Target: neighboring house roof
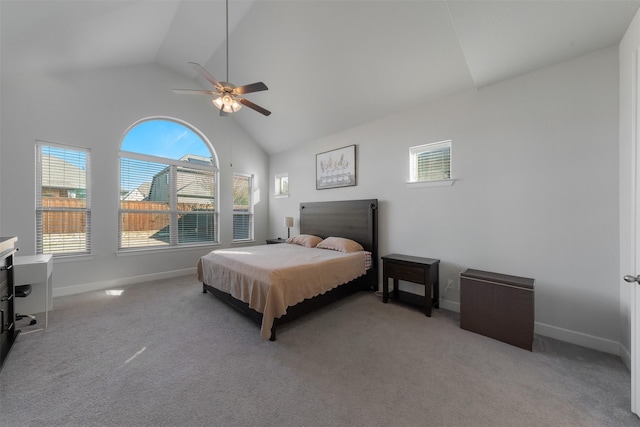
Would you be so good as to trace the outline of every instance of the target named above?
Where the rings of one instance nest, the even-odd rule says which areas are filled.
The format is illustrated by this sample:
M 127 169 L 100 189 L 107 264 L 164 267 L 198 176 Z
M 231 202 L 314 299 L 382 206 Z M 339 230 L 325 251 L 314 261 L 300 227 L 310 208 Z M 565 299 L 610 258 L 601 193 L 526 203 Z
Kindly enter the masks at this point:
M 138 187 L 130 191 L 124 195 L 121 199 L 129 201 L 141 201 L 147 199 L 149 195 L 150 191 L 151 183 L 145 182 Z
M 177 194 L 179 203 L 203 203 L 212 204 L 214 195 L 214 185 L 206 175 L 187 166 L 184 167 L 180 166 L 177 169 Z M 155 175 L 149 189 L 148 200 L 154 201 L 165 200 L 168 196 L 167 180 L 161 178 L 169 173 L 169 166 Z M 211 158 L 191 154 L 187 154 L 179 160 L 195 163 L 206 164 L 213 164 Z
M 208 180 L 207 176 L 200 173 L 193 172 L 193 170 L 184 168 L 178 167 L 177 172 L 177 179 L 178 183 L 177 188 L 177 193 L 179 197 L 186 197 L 211 198 L 213 194 L 213 190 L 211 182 Z
M 143 198 L 147 198 L 149 196 L 151 184 L 150 182 L 146 182 L 142 184 L 136 189 L 136 190 L 142 194 L 143 196 Z
M 181 161 L 185 161 L 206 165 L 214 165 L 212 157 L 206 157 L 193 154 L 186 154 L 179 159 Z
M 42 180 L 41 187 L 46 188 L 82 189 L 86 189 L 86 171 L 58 157 L 43 154 L 41 159 L 42 163 Z
M 145 199 L 145 196 L 137 189 L 133 189 L 135 190 L 132 190 L 122 197 L 122 200 L 129 201 L 141 201 Z

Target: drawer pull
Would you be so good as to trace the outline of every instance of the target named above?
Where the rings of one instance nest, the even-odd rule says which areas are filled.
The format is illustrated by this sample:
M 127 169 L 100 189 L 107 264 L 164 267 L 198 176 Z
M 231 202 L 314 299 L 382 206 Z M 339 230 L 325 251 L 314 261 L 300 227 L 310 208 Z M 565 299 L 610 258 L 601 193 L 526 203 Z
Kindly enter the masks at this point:
M 10 265 L 6 266 L 4 266 L 0 267 L 0 271 L 11 270 L 13 268 L 13 264 Z

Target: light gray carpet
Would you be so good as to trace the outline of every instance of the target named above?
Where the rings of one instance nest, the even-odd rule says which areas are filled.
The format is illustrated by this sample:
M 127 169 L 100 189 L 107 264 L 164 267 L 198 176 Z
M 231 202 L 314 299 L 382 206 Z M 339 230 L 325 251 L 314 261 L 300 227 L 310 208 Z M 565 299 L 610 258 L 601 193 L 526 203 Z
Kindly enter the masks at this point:
M 392 303 L 384 305 L 373 293 L 360 293 L 280 328 L 277 342 L 262 341 L 259 327 L 209 294 L 203 294 L 199 283 L 192 276 L 128 286 L 121 296 L 106 296 L 104 290 L 55 299 L 47 331 L 20 335 L 0 375 L 0 426 L 23 426 L 640 426 L 640 420 L 630 412 L 630 375 L 618 357 L 537 336 L 533 353 L 460 329 L 457 314 L 437 309 L 431 319 L 411 307 Z

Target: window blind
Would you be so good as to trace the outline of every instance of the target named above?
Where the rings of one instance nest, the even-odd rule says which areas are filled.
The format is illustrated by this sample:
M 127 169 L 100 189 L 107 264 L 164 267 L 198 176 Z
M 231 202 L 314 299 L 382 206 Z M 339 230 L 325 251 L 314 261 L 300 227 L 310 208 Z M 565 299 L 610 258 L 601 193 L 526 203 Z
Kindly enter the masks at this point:
M 441 180 L 451 179 L 451 140 L 442 142 L 411 147 L 410 151 L 411 167 L 411 182 L 415 182 Z
M 233 195 L 234 199 L 233 214 L 233 241 L 253 240 L 253 208 L 251 196 L 253 191 L 252 188 L 252 176 L 248 175 L 234 174 L 233 183 Z
M 91 254 L 91 202 L 90 179 L 90 150 L 37 141 L 36 146 L 36 250 L 38 254 L 52 254 L 56 256 Z
M 121 154 L 120 165 L 120 188 L 119 249 L 126 249 L 199 243 L 209 243 L 217 241 L 217 214 L 215 201 L 216 181 L 216 171 L 203 165 L 199 166 L 188 162 L 176 161 L 159 162 L 145 159 L 141 156 L 129 157 Z

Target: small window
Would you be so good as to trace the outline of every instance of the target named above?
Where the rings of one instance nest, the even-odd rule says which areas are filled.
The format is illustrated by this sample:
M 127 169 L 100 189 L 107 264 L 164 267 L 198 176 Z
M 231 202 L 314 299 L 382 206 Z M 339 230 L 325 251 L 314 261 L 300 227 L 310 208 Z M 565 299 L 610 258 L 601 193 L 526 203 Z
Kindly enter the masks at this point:
M 281 173 L 275 175 L 275 191 L 274 195 L 277 197 L 289 197 L 288 177 L 288 173 Z
M 244 174 L 234 174 L 233 181 L 233 242 L 249 241 L 253 240 L 253 205 L 252 201 L 253 185 L 253 176 Z
M 423 182 L 451 180 L 451 140 L 421 145 L 410 148 L 410 182 Z
M 37 141 L 36 149 L 36 254 L 51 254 L 57 256 L 91 255 L 91 221 L 90 172 L 90 151 L 85 149 L 48 143 Z

